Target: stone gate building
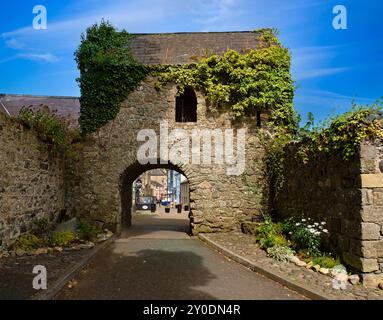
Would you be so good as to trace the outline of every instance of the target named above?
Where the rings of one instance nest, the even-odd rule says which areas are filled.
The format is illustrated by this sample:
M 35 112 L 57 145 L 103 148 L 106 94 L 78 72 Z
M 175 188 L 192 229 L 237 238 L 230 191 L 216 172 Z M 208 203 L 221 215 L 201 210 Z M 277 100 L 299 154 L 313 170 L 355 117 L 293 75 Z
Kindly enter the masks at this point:
M 187 177 L 190 187 L 190 218 L 192 233 L 239 230 L 242 222 L 249 219 L 261 210 L 264 199 L 262 163 L 263 150 L 255 132 L 266 120 L 266 115 L 258 115 L 258 121 L 238 124 L 233 124 L 230 112 L 213 110 L 207 107 L 207 103 L 203 94 L 188 88 L 183 95 L 177 97 L 178 90 L 176 85 L 168 85 L 159 91 L 155 89 L 156 78 L 149 77 L 125 100 L 117 117 L 79 145 L 78 158 L 71 161 L 72 170 L 76 174 L 67 178 L 66 208 L 70 215 L 83 215 L 102 222 L 113 229 L 119 229 L 124 225 L 130 225 L 131 199 L 131 189 L 133 181 L 146 170 L 158 168 L 168 168 L 177 170 Z M 183 129 L 190 134 L 195 130 L 201 130 L 201 139 L 207 138 L 202 129 L 213 133 L 211 138 L 213 155 L 217 141 L 213 131 L 219 129 L 224 136 L 224 129 L 234 129 L 234 138 L 239 128 L 246 129 L 245 158 L 241 160 L 246 169 L 239 175 L 227 175 L 227 164 L 216 164 L 213 157 L 211 165 L 203 164 L 191 164 L 192 153 L 190 140 L 190 153 L 189 162 L 178 163 L 161 158 L 159 146 L 157 164 L 141 165 L 137 160 L 137 151 L 143 141 L 137 141 L 138 133 L 143 129 L 155 130 L 159 143 L 160 135 L 160 124 L 165 121 L 169 132 L 175 129 Z M 258 47 L 255 34 L 251 32 L 231 33 L 191 33 L 159 35 L 155 34 L 136 36 L 132 41 L 131 48 L 134 56 L 138 61 L 147 65 L 175 65 L 191 63 L 193 56 L 203 56 L 206 52 L 222 54 L 231 49 L 241 52 Z M 234 152 L 238 148 L 234 142 Z M 203 149 L 201 140 L 201 153 Z

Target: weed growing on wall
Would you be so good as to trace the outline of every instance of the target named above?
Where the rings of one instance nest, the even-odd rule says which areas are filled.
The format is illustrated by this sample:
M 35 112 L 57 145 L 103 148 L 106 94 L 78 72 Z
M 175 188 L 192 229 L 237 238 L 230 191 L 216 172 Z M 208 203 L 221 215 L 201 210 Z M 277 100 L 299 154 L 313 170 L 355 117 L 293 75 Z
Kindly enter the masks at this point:
M 70 119 L 58 116 L 55 111 L 50 110 L 48 107 L 41 106 L 40 108 L 24 107 L 19 111 L 18 120 L 25 126 L 36 131 L 38 136 L 45 144 L 48 151 L 49 152 L 54 155 L 63 155 L 77 135 L 77 130 L 70 128 Z
M 353 103 L 351 111 L 347 112 L 324 121 L 320 125 L 309 130 L 302 130 L 298 138 L 301 142 L 299 153 L 302 158 L 305 162 L 309 161 L 311 155 L 318 152 L 330 154 L 339 154 L 346 161 L 351 159 L 358 151 L 359 146 L 362 141 L 366 140 L 383 139 L 383 128 L 381 106 L 379 101 L 371 106 L 359 106 Z
M 308 163 L 312 157 L 320 153 L 324 153 L 330 155 L 340 155 L 344 161 L 350 161 L 358 152 L 360 143 L 365 140 L 383 139 L 383 125 L 380 101 L 370 106 L 359 106 L 353 103 L 350 111 L 323 121 L 318 126 L 314 126 L 314 120 L 311 114 L 306 125 L 298 129 L 293 133 L 283 127 L 275 127 L 273 136 L 266 136 L 261 139 L 266 150 L 265 160 L 267 168 L 267 176 L 273 192 L 275 198 L 282 189 L 285 181 L 284 176 L 285 149 L 288 144 L 295 142 L 299 144 L 298 155 L 304 163 Z

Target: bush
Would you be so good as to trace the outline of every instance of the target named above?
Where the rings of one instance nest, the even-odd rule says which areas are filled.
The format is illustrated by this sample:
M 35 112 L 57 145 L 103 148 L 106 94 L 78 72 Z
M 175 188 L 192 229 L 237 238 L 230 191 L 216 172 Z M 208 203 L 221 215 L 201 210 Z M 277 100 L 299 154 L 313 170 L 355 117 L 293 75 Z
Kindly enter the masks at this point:
M 80 239 L 89 240 L 93 240 L 97 238 L 98 234 L 102 233 L 102 229 L 92 224 L 88 221 L 84 219 L 80 219 L 77 225 L 77 233 Z
M 312 260 L 314 265 L 320 265 L 321 267 L 330 269 L 336 266 L 341 264 L 340 260 L 337 256 L 337 258 L 334 258 L 330 255 L 324 254 L 316 257 Z
M 76 238 L 75 234 L 71 231 L 55 231 L 57 232 L 53 232 L 50 237 L 50 243 L 54 246 L 67 246 L 71 244 L 75 239 Z
M 287 262 L 289 257 L 294 256 L 295 252 L 290 248 L 286 246 L 278 245 L 276 245 L 267 249 L 268 256 L 278 261 Z
M 288 242 L 284 235 L 282 233 L 281 226 L 278 224 L 274 224 L 272 221 L 270 216 L 265 215 L 264 218 L 264 222 L 259 226 L 257 239 L 259 241 L 262 248 L 268 248 L 272 247 L 276 245 L 283 246 L 288 246 Z
M 50 110 L 48 106 L 41 106 L 37 109 L 23 106 L 19 113 L 18 118 L 21 123 L 28 128 L 36 130 L 38 136 L 42 141 L 46 143 L 48 151 L 57 154 L 65 152 L 74 136 L 76 135 L 75 130 L 69 130 L 69 120 L 64 119 L 63 117 L 59 117 L 55 112 Z
M 295 249 L 300 250 L 306 250 L 310 255 L 315 256 L 320 256 L 321 254 L 320 248 L 321 250 L 322 239 L 323 235 L 329 233 L 325 228 L 326 223 L 324 222 L 319 223 L 313 222 L 310 218 L 306 219 L 302 218 L 299 222 L 295 223 L 291 220 L 289 220 L 284 223 L 282 228 L 284 233 L 288 235 L 291 240 L 293 244 Z
M 36 249 L 41 244 L 41 240 L 35 235 L 29 233 L 24 235 L 23 235 L 18 239 L 14 245 L 14 248 L 26 251 L 30 251 Z

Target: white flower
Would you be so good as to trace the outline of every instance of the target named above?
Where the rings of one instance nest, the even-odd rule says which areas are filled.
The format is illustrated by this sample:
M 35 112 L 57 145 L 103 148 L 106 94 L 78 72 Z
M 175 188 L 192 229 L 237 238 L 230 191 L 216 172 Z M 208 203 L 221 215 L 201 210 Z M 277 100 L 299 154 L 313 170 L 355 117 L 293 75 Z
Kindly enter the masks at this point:
M 323 229 L 322 231 L 327 234 L 328 232 L 328 230 L 327 229 Z
M 306 226 L 309 228 L 310 228 L 314 227 L 311 225 Z
M 292 235 L 292 232 L 289 232 L 290 235 Z
M 300 226 L 300 223 L 297 223 L 294 225 L 299 226 Z
M 315 232 L 315 235 L 320 235 L 321 233 L 322 232 L 319 231 Z
M 314 223 L 314 226 L 319 226 L 319 223 Z
M 305 219 L 300 220 L 303 222 L 304 222 L 308 221 Z
M 326 222 L 321 222 L 322 225 L 326 225 Z

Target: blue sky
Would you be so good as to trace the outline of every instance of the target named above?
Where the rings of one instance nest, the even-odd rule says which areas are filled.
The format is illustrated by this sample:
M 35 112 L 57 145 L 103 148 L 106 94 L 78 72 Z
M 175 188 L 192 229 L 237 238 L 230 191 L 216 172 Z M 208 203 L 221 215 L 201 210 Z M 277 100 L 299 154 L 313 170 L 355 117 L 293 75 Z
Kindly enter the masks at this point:
M 360 103 L 372 103 L 383 95 L 383 30 L 381 19 L 383 12 L 383 4 L 381 0 L 358 1 L 354 0 L 200 0 L 187 1 L 167 0 L 118 0 L 36 1 L 25 0 L 3 2 L 0 17 L 0 93 L 11 93 L 47 95 L 79 96 L 79 89 L 75 80 L 78 75 L 73 54 L 79 43 L 80 35 L 88 26 L 105 18 L 117 27 L 133 33 L 196 31 L 221 31 L 250 30 L 266 27 L 275 27 L 279 29 L 281 42 L 292 51 L 292 72 L 297 88 L 295 102 L 295 107 L 304 117 L 310 110 L 318 121 L 331 114 L 347 111 L 353 98 Z M 36 30 L 32 29 L 33 7 L 39 4 L 48 8 L 48 30 Z M 333 7 L 339 4 L 346 6 L 348 15 L 348 30 L 336 30 L 332 27 Z

